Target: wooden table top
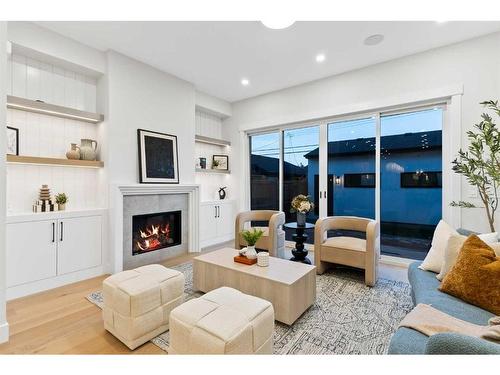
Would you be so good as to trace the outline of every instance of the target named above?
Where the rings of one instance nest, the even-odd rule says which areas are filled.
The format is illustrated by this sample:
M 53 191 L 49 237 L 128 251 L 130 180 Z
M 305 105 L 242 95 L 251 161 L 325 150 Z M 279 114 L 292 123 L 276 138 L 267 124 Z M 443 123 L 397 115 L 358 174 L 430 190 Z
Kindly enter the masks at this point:
M 275 257 L 269 257 L 269 267 L 261 267 L 256 264 L 252 265 L 247 265 L 235 262 L 233 258 L 238 254 L 238 250 L 229 248 L 225 248 L 197 256 L 192 260 L 213 264 L 225 268 L 249 274 L 255 276 L 290 285 L 294 283 L 312 271 L 315 272 L 315 266 L 305 264 Z

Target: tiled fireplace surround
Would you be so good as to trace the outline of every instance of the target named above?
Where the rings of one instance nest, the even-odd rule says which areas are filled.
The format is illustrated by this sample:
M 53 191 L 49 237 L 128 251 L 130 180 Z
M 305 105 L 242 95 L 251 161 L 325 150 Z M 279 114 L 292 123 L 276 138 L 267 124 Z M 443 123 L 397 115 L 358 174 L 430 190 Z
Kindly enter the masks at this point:
M 133 184 L 135 185 L 117 185 L 113 188 L 110 214 L 112 215 L 111 221 L 112 225 L 112 249 L 109 261 L 109 272 L 117 272 L 138 267 L 146 264 L 157 263 L 166 259 L 186 253 L 199 251 L 199 237 L 198 233 L 199 223 L 199 185 Z M 181 210 L 182 220 L 182 227 L 181 244 L 143 254 L 132 256 L 132 216 L 137 215 L 173 211 Z

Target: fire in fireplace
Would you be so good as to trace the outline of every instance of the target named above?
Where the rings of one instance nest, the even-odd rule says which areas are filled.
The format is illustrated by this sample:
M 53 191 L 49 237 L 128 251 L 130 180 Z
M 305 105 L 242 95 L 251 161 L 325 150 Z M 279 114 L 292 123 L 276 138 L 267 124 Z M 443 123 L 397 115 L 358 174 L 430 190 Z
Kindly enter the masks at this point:
M 136 255 L 145 253 L 181 244 L 181 211 L 168 212 L 140 215 L 134 215 L 132 219 L 132 227 L 133 231 L 132 240 L 132 255 Z

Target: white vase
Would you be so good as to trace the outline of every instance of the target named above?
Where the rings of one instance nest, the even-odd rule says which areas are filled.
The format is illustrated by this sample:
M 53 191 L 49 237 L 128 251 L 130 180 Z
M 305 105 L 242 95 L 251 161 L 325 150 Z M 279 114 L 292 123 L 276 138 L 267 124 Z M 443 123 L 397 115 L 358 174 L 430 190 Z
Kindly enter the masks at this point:
M 245 256 L 249 259 L 256 259 L 257 257 L 257 253 L 255 249 L 255 246 L 247 246 L 247 251 L 246 249 Z

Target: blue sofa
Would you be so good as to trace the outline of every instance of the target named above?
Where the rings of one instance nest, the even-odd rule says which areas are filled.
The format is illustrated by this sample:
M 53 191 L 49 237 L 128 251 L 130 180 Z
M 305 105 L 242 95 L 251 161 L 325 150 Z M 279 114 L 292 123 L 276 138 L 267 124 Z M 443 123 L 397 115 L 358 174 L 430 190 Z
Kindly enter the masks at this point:
M 438 334 L 429 337 L 415 330 L 402 327 L 397 330 L 391 339 L 388 354 L 500 354 L 500 344 L 493 343 L 479 338 L 451 333 Z M 441 292 L 437 289 L 440 283 L 436 278 L 436 273 L 422 270 L 418 268 L 421 262 L 414 262 L 409 267 L 408 276 L 412 289 L 412 298 L 415 305 L 419 303 L 428 304 L 439 310 L 462 320 L 481 325 L 487 325 L 489 320 L 494 314 L 449 295 Z

